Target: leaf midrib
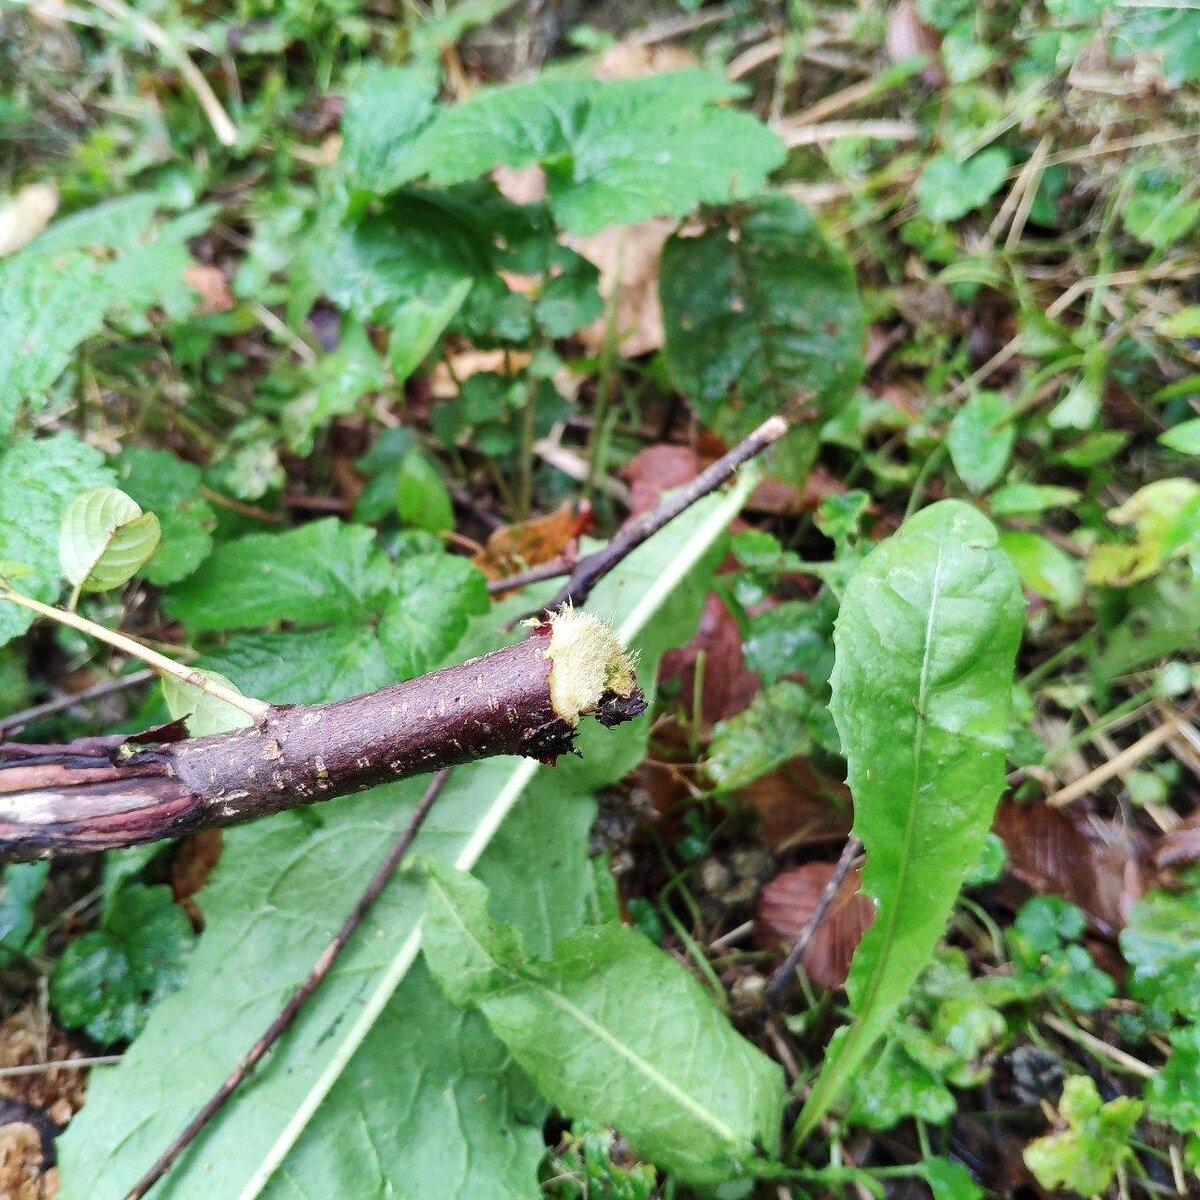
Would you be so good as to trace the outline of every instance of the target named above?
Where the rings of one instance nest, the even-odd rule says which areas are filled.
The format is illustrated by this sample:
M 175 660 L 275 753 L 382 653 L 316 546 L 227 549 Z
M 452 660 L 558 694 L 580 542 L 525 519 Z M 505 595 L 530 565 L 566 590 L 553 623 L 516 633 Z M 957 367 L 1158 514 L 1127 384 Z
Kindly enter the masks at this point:
M 733 1128 L 675 1084 L 660 1071 L 589 1014 L 538 980 L 530 978 L 498 962 L 465 924 L 437 879 L 433 878 L 430 883 L 438 889 L 453 920 L 464 935 L 497 972 L 514 984 L 532 988 L 561 1011 L 565 1013 L 631 1065 L 655 1087 L 693 1115 L 731 1146 L 736 1147 L 744 1141 Z

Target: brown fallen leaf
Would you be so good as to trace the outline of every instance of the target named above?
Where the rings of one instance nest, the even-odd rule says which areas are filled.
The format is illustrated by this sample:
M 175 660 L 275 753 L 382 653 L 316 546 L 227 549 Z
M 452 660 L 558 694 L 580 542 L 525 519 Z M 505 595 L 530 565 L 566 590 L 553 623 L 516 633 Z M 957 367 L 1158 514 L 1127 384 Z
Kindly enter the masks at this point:
M 689 482 L 699 474 L 703 465 L 699 452 L 691 446 L 657 444 L 648 446 L 632 457 L 620 473 L 630 485 L 631 516 L 638 516 L 657 507 L 666 492 Z
M 1120 821 L 1107 820 L 1079 811 L 1052 808 L 1042 803 L 1020 804 L 1007 799 L 1000 806 L 993 828 L 1007 846 L 1009 874 L 1037 894 L 1057 894 L 1079 906 L 1089 916 L 1097 933 L 1113 939 L 1124 926 L 1129 909 L 1145 890 L 1142 867 L 1148 853 L 1144 836 Z
M 801 959 L 805 971 L 813 981 L 831 991 L 844 986 L 851 959 L 864 931 L 875 918 L 872 901 L 860 893 L 861 881 L 859 870 L 852 870 L 840 886 L 829 909 L 815 931 Z M 835 871 L 835 864 L 821 861 L 808 863 L 782 873 L 763 887 L 758 900 L 755 934 L 756 941 L 763 947 L 792 946 L 814 911 L 823 890 Z
M 659 265 L 663 246 L 676 227 L 676 222 L 663 218 L 655 218 L 635 225 L 609 227 L 586 237 L 564 237 L 564 243 L 595 265 L 600 273 L 599 290 L 607 303 L 615 295 L 615 322 L 619 353 L 627 357 L 637 357 L 660 349 L 664 339 L 663 319 L 658 296 Z M 607 316 L 578 331 L 577 336 L 589 354 L 599 354 L 605 344 Z
M 590 72 L 593 79 L 608 80 L 638 78 L 699 66 L 699 61 L 695 55 L 683 47 L 667 42 L 655 42 L 648 45 L 631 39 L 625 39 L 608 46 L 596 60 Z
M 0 1125 L 0 1200 L 50 1200 L 58 1193 L 58 1171 L 54 1167 L 43 1172 L 42 1165 L 44 1160 L 41 1136 L 35 1126 L 22 1122 Z
M 844 841 L 849 834 L 852 818 L 850 793 L 845 784 L 817 770 L 808 759 L 796 758 L 755 780 L 736 793 L 739 804 L 756 812 L 760 819 L 758 833 L 763 842 L 777 852 L 836 841 Z
M 0 1021 L 0 1067 L 26 1066 L 81 1057 L 84 1053 L 73 1046 L 64 1032 L 48 1021 L 35 1004 L 27 1004 Z M 86 1073 L 77 1069 L 50 1068 L 41 1072 L 0 1078 L 0 1095 L 46 1114 L 48 1119 L 62 1127 L 82 1105 L 86 1091 Z
M 941 36 L 921 20 L 914 0 L 902 0 L 891 12 L 885 35 L 885 43 L 888 54 L 894 63 L 925 55 L 928 61 L 922 71 L 922 80 L 928 86 L 933 88 L 945 86 L 946 77 L 940 61 Z
M 1153 852 L 1153 865 L 1160 870 L 1172 869 L 1190 865 L 1200 860 L 1200 809 L 1160 838 L 1155 845 Z
M 662 679 L 679 681 L 678 699 L 686 710 L 691 713 L 698 662 L 703 654 L 699 723 L 705 732 L 718 722 L 741 712 L 762 687 L 759 676 L 747 667 L 744 660 L 740 627 L 720 597 L 709 593 L 696 632 L 686 646 L 668 652 L 663 656 L 660 673 Z
M 57 189 L 51 184 L 37 183 L 24 186 L 13 196 L 0 204 L 0 258 L 15 253 L 34 239 L 45 227 L 57 211 L 59 200 Z
M 183 907 L 198 928 L 203 925 L 203 915 L 193 898 L 204 886 L 220 858 L 223 843 L 221 829 L 208 829 L 186 836 L 173 848 L 170 865 L 170 882 L 175 901 Z
M 226 312 L 232 309 L 236 303 L 224 275 L 220 269 L 213 265 L 194 262 L 184 269 L 184 280 L 201 297 L 197 312 L 207 314 Z
M 475 556 L 473 562 L 491 579 L 501 579 L 562 556 L 569 556 L 577 549 L 578 539 L 591 527 L 592 507 L 584 500 L 575 511 L 567 501 L 550 514 L 497 529 L 489 537 L 483 551 Z

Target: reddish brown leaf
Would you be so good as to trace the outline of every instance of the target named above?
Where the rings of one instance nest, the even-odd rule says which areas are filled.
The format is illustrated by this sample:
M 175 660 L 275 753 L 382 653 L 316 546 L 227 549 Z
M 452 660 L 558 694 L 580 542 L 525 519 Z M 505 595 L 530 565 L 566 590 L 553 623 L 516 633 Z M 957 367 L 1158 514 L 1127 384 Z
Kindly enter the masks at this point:
M 808 759 L 797 758 L 757 779 L 738 791 L 737 798 L 742 805 L 756 811 L 760 818 L 759 835 L 766 844 L 777 851 L 843 840 L 848 835 L 852 819 L 850 793 L 843 783 L 815 769 Z
M 662 444 L 647 446 L 634 456 L 623 469 L 622 474 L 629 483 L 631 490 L 631 515 L 636 516 L 653 509 L 660 503 L 664 494 L 691 481 L 699 474 L 703 465 L 699 454 L 693 447 Z
M 1200 811 L 1196 811 L 1174 829 L 1167 833 L 1157 842 L 1153 854 L 1154 866 L 1160 869 L 1171 869 L 1189 865 L 1200 860 Z
M 208 829 L 189 835 L 181 840 L 173 851 L 170 866 L 170 881 L 175 901 L 181 905 L 195 924 L 199 925 L 203 923 L 202 913 L 192 899 L 202 889 L 219 860 L 222 849 L 222 831 L 218 829 Z
M 747 668 L 744 661 L 740 627 L 716 593 L 709 593 L 696 633 L 687 645 L 664 655 L 660 671 L 661 679 L 679 681 L 679 698 L 685 709 L 691 712 L 698 661 L 703 654 L 700 724 L 705 729 L 743 710 L 762 686 L 758 675 Z
M 994 828 L 1007 847 L 1010 874 L 1037 894 L 1059 894 L 1085 911 L 1099 934 L 1112 939 L 1123 927 L 1130 907 L 1144 891 L 1141 866 L 1146 850 L 1143 836 L 1121 822 L 1101 819 L 1077 809 L 1061 810 L 1039 803 L 1021 805 L 1006 799 L 999 809 Z
M 475 555 L 475 564 L 491 579 L 500 579 L 551 560 L 573 551 L 580 536 L 591 524 L 591 507 L 584 501 L 576 513 L 569 503 L 564 502 L 557 510 L 545 516 L 507 526 L 492 533 L 482 554 Z
M 218 267 L 212 265 L 193 262 L 184 271 L 184 280 L 201 297 L 197 312 L 204 314 L 226 312 L 234 307 L 235 301 L 224 275 Z
M 922 71 L 922 79 L 929 87 L 940 87 L 945 85 L 946 79 L 939 57 L 941 39 L 936 31 L 922 22 L 914 0 L 902 0 L 890 15 L 885 36 L 886 47 L 890 58 L 895 62 L 926 55 L 929 61 Z
M 860 892 L 861 882 L 859 870 L 852 870 L 840 886 L 829 909 L 815 931 L 801 959 L 805 971 L 814 982 L 831 990 L 843 987 L 851 959 L 864 931 L 875 917 L 871 900 Z M 767 884 L 759 895 L 756 925 L 756 939 L 761 946 L 792 945 L 815 910 L 821 893 L 835 871 L 835 863 L 811 862 L 783 873 Z

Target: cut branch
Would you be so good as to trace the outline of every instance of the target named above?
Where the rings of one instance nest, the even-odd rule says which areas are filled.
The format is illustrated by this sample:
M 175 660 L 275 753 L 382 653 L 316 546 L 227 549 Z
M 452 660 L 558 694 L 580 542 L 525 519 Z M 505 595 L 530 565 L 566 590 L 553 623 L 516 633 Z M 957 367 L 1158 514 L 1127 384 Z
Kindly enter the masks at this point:
M 533 637 L 482 657 L 372 693 L 324 705 L 270 707 L 257 726 L 185 741 L 180 723 L 134 737 L 89 738 L 59 746 L 0 744 L 0 860 L 20 860 L 121 847 L 178 836 L 201 828 L 227 825 L 485 757 L 516 754 L 550 761 L 571 749 L 577 719 L 590 713 L 609 726 L 632 718 L 645 709 L 628 660 L 610 629 L 591 614 L 568 612 L 535 629 Z

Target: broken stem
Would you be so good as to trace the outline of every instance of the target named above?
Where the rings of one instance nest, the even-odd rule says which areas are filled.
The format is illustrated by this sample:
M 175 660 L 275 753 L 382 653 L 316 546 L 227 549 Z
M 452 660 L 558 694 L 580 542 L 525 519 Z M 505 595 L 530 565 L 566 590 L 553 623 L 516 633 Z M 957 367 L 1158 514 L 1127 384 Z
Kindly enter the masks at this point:
M 8 588 L 0 588 L 0 601 L 8 601 L 105 643 L 145 663 L 161 674 L 168 675 L 238 709 L 259 724 L 272 709 L 266 702 L 245 695 L 199 671 L 182 665 L 147 647 L 129 636 L 110 630 L 75 613 L 48 605 Z
M 521 755 L 547 761 L 571 749 L 578 720 L 589 713 L 608 726 L 633 718 L 645 708 L 629 661 L 612 631 L 592 614 L 567 612 L 538 627 L 531 638 L 470 661 L 372 693 L 318 706 L 268 706 L 260 723 L 197 739 L 179 740 L 181 731 L 173 726 L 131 739 L 120 736 L 84 739 L 61 746 L 0 744 L 0 859 L 18 860 L 121 847 L 178 836 L 202 828 L 227 825 L 494 755 Z

